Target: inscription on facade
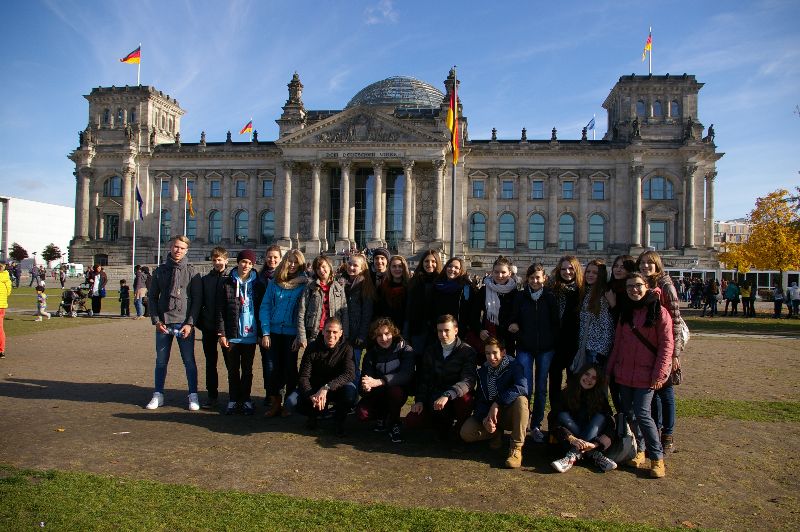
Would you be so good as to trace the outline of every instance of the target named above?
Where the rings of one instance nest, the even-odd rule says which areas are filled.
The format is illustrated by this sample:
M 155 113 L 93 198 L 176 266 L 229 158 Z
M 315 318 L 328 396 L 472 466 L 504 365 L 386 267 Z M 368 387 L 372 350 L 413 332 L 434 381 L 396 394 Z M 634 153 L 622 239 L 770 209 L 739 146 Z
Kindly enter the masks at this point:
M 319 157 L 323 159 L 396 159 L 405 158 L 405 151 L 371 151 L 367 152 L 345 151 L 323 151 L 319 153 Z

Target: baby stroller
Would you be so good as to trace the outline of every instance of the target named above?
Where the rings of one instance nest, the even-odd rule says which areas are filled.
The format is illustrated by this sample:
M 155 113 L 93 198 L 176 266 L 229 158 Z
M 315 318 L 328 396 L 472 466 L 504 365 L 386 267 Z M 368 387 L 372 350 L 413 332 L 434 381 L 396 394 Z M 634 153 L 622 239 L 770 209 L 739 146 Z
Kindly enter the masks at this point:
M 57 312 L 57 316 L 62 317 L 68 315 L 72 317 L 77 317 L 78 312 L 84 312 L 90 317 L 94 314 L 89 305 L 87 308 L 87 292 L 81 287 L 75 287 L 62 291 L 62 299 Z

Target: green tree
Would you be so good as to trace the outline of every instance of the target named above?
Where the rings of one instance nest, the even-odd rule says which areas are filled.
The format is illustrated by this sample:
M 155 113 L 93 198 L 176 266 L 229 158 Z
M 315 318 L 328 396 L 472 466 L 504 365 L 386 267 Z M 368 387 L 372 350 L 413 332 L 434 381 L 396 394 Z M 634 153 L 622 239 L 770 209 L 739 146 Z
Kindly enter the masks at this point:
M 59 247 L 54 244 L 55 243 L 51 243 L 46 246 L 42 252 L 41 256 L 43 260 L 47 262 L 49 267 L 51 262 L 60 259 L 63 255 L 63 254 Z
M 16 242 L 12 243 L 12 248 L 9 254 L 12 259 L 19 262 L 29 257 L 28 251 Z
M 753 268 L 763 270 L 777 270 L 781 272 L 789 270 L 800 269 L 800 213 L 795 208 L 794 202 L 788 190 L 780 189 L 756 200 L 756 207 L 751 212 L 748 219 L 751 225 L 750 233 L 746 242 L 729 244 L 725 252 L 720 254 L 720 260 L 727 265 L 736 267 L 741 271 L 746 272 Z

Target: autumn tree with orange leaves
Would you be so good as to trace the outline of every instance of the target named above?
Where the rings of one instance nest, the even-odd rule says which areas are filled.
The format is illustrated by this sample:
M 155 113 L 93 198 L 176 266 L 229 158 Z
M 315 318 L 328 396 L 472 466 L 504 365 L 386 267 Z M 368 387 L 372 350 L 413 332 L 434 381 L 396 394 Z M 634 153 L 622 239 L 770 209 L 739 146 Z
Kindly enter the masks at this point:
M 748 221 L 751 225 L 750 233 L 747 242 L 729 244 L 724 252 L 720 253 L 719 260 L 729 267 L 734 267 L 744 273 L 751 269 L 787 271 L 800 269 L 800 198 L 793 196 L 786 189 L 780 189 L 756 200 L 755 207 L 748 217 Z

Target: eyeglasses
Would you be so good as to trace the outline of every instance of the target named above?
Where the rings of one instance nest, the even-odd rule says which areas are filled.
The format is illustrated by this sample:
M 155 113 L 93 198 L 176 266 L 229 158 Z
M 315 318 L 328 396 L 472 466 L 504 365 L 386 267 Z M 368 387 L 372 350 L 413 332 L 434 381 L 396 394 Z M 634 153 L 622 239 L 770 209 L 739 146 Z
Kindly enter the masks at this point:
M 647 286 L 643 283 L 637 283 L 639 284 L 627 285 L 626 284 L 626 289 L 629 290 L 641 290 L 645 288 Z

